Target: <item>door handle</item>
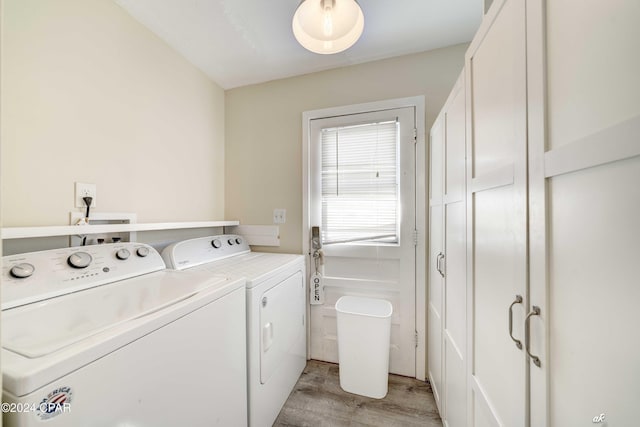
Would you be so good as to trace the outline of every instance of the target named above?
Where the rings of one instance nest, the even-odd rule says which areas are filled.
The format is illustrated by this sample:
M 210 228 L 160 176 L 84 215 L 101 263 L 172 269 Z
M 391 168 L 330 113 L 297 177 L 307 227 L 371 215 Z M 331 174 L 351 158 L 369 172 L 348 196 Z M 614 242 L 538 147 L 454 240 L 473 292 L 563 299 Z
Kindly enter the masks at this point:
M 439 252 L 438 256 L 437 254 L 436 267 L 437 271 L 438 271 L 442 278 L 446 277 L 445 276 L 443 271 L 441 268 L 441 262 L 444 258 L 444 254 L 441 252 Z
M 523 300 L 522 296 L 520 295 L 516 295 L 515 299 L 511 304 L 509 307 L 508 311 L 509 327 L 509 334 L 511 338 L 515 343 L 518 349 L 522 349 L 522 345 L 521 341 L 513 337 L 513 306 L 516 304 L 521 304 Z
M 530 349 L 530 318 L 535 315 L 540 315 L 540 308 L 537 306 L 533 306 L 531 312 L 526 316 L 525 321 L 525 347 L 527 354 L 532 360 L 535 365 L 539 367 L 541 366 L 540 359 L 536 356 L 531 354 Z
M 274 336 L 273 325 L 271 321 L 263 326 L 263 332 L 262 336 L 263 340 L 262 341 L 263 345 L 262 352 L 265 353 L 268 351 L 271 346 L 273 342 L 273 334 Z

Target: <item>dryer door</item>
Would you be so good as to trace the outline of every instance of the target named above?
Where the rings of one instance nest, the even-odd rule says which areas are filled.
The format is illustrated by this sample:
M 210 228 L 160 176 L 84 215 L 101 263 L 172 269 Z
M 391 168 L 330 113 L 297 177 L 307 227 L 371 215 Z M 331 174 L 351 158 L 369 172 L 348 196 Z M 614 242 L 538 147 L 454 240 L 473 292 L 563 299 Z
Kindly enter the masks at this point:
M 273 374 L 282 365 L 286 366 L 301 358 L 306 360 L 305 328 L 304 319 L 305 300 L 303 275 L 298 271 L 267 291 L 262 295 L 260 310 L 261 340 L 260 347 L 260 382 L 265 385 Z

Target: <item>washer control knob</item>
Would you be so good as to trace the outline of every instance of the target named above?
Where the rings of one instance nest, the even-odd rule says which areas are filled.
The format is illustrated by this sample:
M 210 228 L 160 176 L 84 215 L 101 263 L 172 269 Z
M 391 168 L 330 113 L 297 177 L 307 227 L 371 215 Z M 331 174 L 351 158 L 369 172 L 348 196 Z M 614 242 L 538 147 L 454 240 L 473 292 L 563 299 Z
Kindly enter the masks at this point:
M 85 252 L 75 252 L 68 257 L 67 262 L 69 266 L 80 269 L 89 266 L 92 261 L 91 255 Z
M 243 242 L 241 238 L 236 238 L 235 240 L 236 244 L 240 245 Z
M 15 278 L 27 278 L 31 276 L 35 270 L 35 268 L 32 264 L 26 263 L 21 263 L 14 266 L 10 269 L 10 274 Z
M 214 239 L 211 243 L 212 246 L 217 249 L 221 247 L 222 245 L 221 241 L 218 239 Z
M 228 239 L 228 244 L 230 245 L 234 245 L 235 243 L 234 239 Z
M 140 257 L 145 257 L 149 255 L 149 249 L 146 247 L 140 247 L 136 250 L 136 254 Z
M 129 258 L 130 256 L 130 251 L 124 248 L 120 249 L 116 252 L 116 258 L 120 260 L 125 260 Z

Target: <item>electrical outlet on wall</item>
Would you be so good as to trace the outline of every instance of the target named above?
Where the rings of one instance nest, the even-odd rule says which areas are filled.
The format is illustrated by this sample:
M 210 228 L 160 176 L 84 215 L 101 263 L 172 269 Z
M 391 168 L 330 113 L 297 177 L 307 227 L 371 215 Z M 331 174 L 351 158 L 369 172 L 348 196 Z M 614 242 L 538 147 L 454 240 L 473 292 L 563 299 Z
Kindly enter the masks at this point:
M 286 223 L 286 209 L 274 209 L 273 214 L 273 222 L 276 224 L 282 224 Z
M 92 197 L 92 201 L 90 206 L 93 208 L 97 206 L 97 195 L 96 184 L 91 184 L 75 182 L 75 208 L 83 208 L 87 207 L 82 197 Z

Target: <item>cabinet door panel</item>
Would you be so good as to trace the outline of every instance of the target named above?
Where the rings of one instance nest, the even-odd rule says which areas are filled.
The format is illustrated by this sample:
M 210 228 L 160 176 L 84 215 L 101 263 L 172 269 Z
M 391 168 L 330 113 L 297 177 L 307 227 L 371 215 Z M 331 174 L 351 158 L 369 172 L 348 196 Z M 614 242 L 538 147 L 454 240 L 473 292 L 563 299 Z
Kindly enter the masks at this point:
M 481 176 L 513 163 L 516 158 L 514 142 L 522 135 L 521 122 L 526 113 L 526 98 L 521 98 L 526 91 L 525 56 L 525 27 L 524 2 L 520 0 L 506 0 L 490 29 L 472 56 L 471 67 L 471 76 L 473 120 L 473 177 Z
M 548 149 L 556 149 L 640 114 L 640 85 L 637 78 L 640 73 L 640 57 L 637 53 L 640 49 L 640 2 L 636 0 L 585 0 L 580 2 L 580 8 L 573 1 L 546 1 L 548 109 Z
M 445 192 L 448 201 L 456 201 L 464 199 L 465 179 L 465 100 L 464 80 L 461 76 L 457 82 L 447 106 L 445 117 L 446 121 L 445 170 Z
M 480 385 L 490 406 L 496 409 L 495 417 L 507 426 L 515 426 L 524 425 L 525 403 L 525 362 L 523 350 L 517 348 L 508 333 L 507 311 L 515 296 L 524 294 L 524 279 L 518 266 L 522 262 L 519 242 L 514 233 L 518 229 L 517 214 L 515 207 L 513 186 L 506 186 L 477 193 L 474 197 L 474 258 L 475 267 L 473 271 L 474 295 L 474 380 Z M 513 335 L 523 342 L 523 331 L 522 324 L 525 314 L 522 304 L 514 306 L 514 326 Z
M 441 403 L 442 393 L 442 333 L 443 321 L 442 317 L 443 307 L 443 279 L 437 268 L 438 256 L 443 250 L 443 226 L 442 205 L 437 206 L 432 206 L 430 212 L 430 230 L 429 285 L 428 320 L 428 373 L 438 406 L 441 412 L 443 408 Z
M 441 204 L 443 195 L 443 172 L 444 168 L 443 161 L 444 140 L 445 136 L 444 124 L 444 120 L 441 116 L 436 122 L 431 130 L 430 141 L 430 199 L 432 204 Z
M 448 427 L 459 427 L 466 426 L 467 420 L 466 375 L 466 371 L 464 355 L 460 353 L 459 349 L 454 346 L 453 342 L 445 331 L 444 346 L 444 357 L 445 375 L 446 383 L 444 400 L 446 401 L 444 416 L 443 417 Z
M 445 410 L 443 417 L 448 427 L 461 427 L 466 425 L 466 339 L 467 320 L 466 313 L 466 276 L 465 205 L 464 200 L 445 205 L 446 218 L 445 226 L 446 272 L 444 294 L 445 307 L 444 314 L 444 356 Z
M 466 351 L 466 252 L 465 227 L 465 213 L 463 201 L 445 205 L 446 218 L 445 225 L 446 270 L 445 301 L 445 322 L 444 327 L 449 338 L 458 349 L 463 356 Z
M 549 355 L 548 367 L 549 375 L 550 426 L 559 426 L 580 424 L 588 425 L 594 417 L 604 413 L 608 425 L 636 425 L 638 421 L 638 402 L 640 398 L 640 347 L 636 329 L 640 323 L 640 311 L 637 307 L 640 296 L 638 282 L 640 275 L 640 198 L 640 156 L 630 159 L 551 178 L 549 182 L 549 298 L 550 302 Z M 533 325 L 540 330 L 543 325 Z
M 480 392 L 472 392 L 472 416 L 473 422 L 472 427 L 493 427 L 497 425 L 498 421 L 494 418 L 491 410 L 485 406 L 484 399 Z

